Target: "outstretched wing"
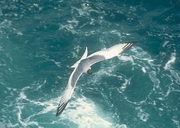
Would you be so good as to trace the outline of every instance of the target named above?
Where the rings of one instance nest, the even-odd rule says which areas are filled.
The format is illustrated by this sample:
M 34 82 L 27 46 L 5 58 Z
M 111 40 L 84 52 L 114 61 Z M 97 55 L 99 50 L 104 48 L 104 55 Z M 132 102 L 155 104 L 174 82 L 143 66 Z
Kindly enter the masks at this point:
M 103 61 L 103 60 L 112 58 L 116 56 L 125 51 L 135 44 L 135 42 L 126 42 L 128 43 L 119 44 L 105 50 L 102 50 L 98 52 L 92 54 L 86 58 L 81 60 L 77 67 L 74 70 L 71 75 L 69 79 L 68 84 L 60 100 L 57 110 L 56 116 L 60 115 L 63 111 L 67 105 L 72 95 L 77 82 L 77 81 L 83 72 L 87 71 L 88 68 L 92 65 L 98 62 Z
M 77 66 L 72 73 L 69 79 L 68 84 L 60 99 L 60 100 L 57 110 L 56 116 L 60 115 L 63 111 L 67 105 L 69 101 L 70 100 L 72 95 L 77 82 L 79 78 L 83 72 L 82 73 L 82 68 L 79 66 Z
M 83 63 L 87 63 L 85 64 L 89 67 L 94 64 L 101 61 L 112 58 L 119 55 L 120 54 L 124 52 L 134 45 L 136 43 L 134 40 L 133 42 L 129 42 L 120 44 L 118 44 L 107 49 L 96 52 L 90 55 L 85 59 L 82 61 L 86 61 Z
M 62 96 L 61 97 L 57 110 L 56 116 L 60 115 L 63 111 L 67 105 L 69 101 L 74 90 L 74 88 L 69 86 L 69 87 L 66 88 Z

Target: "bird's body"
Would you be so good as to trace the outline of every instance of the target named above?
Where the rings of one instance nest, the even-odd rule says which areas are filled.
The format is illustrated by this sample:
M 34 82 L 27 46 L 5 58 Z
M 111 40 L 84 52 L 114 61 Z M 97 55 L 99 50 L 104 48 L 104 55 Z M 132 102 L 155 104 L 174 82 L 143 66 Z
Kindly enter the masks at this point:
M 87 46 L 83 55 L 80 60 L 79 60 L 72 66 L 71 67 L 75 69 L 73 71 L 69 78 L 67 86 L 61 97 L 57 110 L 56 116 L 60 115 L 63 111 L 68 103 L 72 95 L 75 88 L 77 82 L 80 76 L 84 73 L 92 74 L 91 67 L 94 64 L 98 62 L 112 58 L 119 55 L 121 53 L 125 51 L 135 44 L 135 42 L 126 42 L 128 43 L 118 44 L 113 46 L 107 49 L 96 52 L 88 56 L 87 55 Z

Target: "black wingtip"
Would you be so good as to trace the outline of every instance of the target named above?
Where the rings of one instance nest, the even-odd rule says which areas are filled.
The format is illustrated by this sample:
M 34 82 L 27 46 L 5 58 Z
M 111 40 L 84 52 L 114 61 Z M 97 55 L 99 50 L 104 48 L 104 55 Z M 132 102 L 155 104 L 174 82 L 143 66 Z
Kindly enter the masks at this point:
M 64 103 L 58 106 L 56 114 L 56 117 L 60 115 L 63 111 L 64 110 L 68 103 L 67 101 L 66 103 Z
M 137 41 L 130 41 L 125 43 L 129 43 L 133 44 L 133 45 L 137 43 Z
M 123 48 L 124 51 L 130 48 L 138 42 L 135 41 L 131 41 L 123 43 L 125 44 Z
M 62 112 L 60 114 L 57 110 L 56 115 L 56 117 L 60 115 Z
M 131 46 L 129 47 L 131 47 L 137 43 L 137 41 L 131 41 L 130 44 L 131 42 Z
M 59 116 L 58 112 L 57 114 L 56 112 L 56 117 Z

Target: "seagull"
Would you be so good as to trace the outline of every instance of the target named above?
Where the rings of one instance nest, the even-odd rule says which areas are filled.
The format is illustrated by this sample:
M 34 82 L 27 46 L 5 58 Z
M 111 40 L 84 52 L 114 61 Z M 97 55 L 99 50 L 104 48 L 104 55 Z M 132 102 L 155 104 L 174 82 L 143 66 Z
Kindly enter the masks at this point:
M 67 86 L 60 99 L 60 101 L 58 105 L 56 116 L 59 116 L 63 111 L 67 105 L 72 96 L 73 93 L 76 86 L 76 84 L 79 78 L 83 73 L 92 74 L 91 66 L 96 63 L 101 61 L 109 59 L 119 55 L 121 53 L 122 53 L 127 50 L 131 47 L 137 42 L 133 41 L 130 42 L 122 43 L 121 44 L 117 44 L 107 49 L 102 50 L 94 53 L 88 56 L 88 52 L 87 47 L 86 47 L 85 51 L 80 60 L 78 60 L 75 64 L 70 67 L 74 69 L 69 78 Z

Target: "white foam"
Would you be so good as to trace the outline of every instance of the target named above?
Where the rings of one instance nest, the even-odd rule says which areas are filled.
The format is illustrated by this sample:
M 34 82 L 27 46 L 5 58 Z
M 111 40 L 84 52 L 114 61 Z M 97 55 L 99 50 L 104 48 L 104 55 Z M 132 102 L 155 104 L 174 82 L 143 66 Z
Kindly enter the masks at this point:
M 145 74 L 146 72 L 146 71 L 145 67 L 142 67 L 142 70 Z
M 172 82 L 176 82 L 179 86 L 180 84 L 180 75 L 179 71 L 171 69 L 170 72 L 171 72 L 171 76 L 170 77 Z M 176 78 L 175 79 L 175 80 L 172 79 Z
M 91 101 L 84 97 L 81 98 L 77 98 L 75 101 L 71 101 L 67 107 L 62 114 L 60 119 L 66 120 L 67 119 L 75 123 L 76 125 L 77 123 L 80 128 L 89 128 L 96 127 L 101 128 L 105 127 L 108 128 L 112 127 L 112 123 L 108 121 L 102 116 L 99 115 L 99 111 L 98 113 L 95 104 Z
M 5 125 L 4 124 L 0 122 L 0 128 L 5 128 Z
M 124 90 L 128 87 L 126 86 L 129 85 L 132 78 L 132 77 L 129 79 L 125 79 L 125 81 L 120 88 L 122 91 L 126 91 Z
M 170 41 L 166 41 L 163 43 L 163 47 L 165 47 L 169 42 Z
M 119 37 L 123 36 L 122 35 L 119 31 L 115 30 L 111 30 L 111 33 L 117 35 Z
M 22 99 L 26 99 L 27 98 L 23 91 L 21 92 L 20 93 L 20 98 Z
M 151 71 L 149 74 L 150 81 L 151 80 L 154 84 L 153 86 L 154 88 L 155 91 L 155 88 L 159 88 L 160 81 L 159 80 L 156 75 L 157 75 L 155 71 Z
M 170 61 L 169 59 L 168 61 L 165 65 L 164 68 L 165 70 L 170 69 L 173 63 L 175 63 L 176 59 L 176 53 L 171 53 Z
M 36 126 L 40 128 L 43 128 L 44 125 L 33 119 L 35 118 L 45 116 L 51 116 L 55 118 L 46 123 L 52 124 L 52 120 L 54 124 L 60 124 L 60 126 L 63 122 L 61 121 L 70 122 L 76 124 L 80 127 L 84 128 L 84 127 L 88 128 L 95 127 L 101 128 L 102 127 L 111 128 L 112 124 L 113 123 L 109 121 L 100 114 L 102 112 L 97 111 L 96 105 L 91 101 L 85 97 L 77 98 L 74 100 L 72 99 L 69 103 L 66 108 L 61 115 L 56 118 L 55 115 L 59 99 L 59 97 L 50 99 L 51 100 L 43 101 L 33 100 L 29 99 L 26 95 L 26 91 L 33 88 L 27 87 L 23 88 L 20 93 L 18 98 L 16 100 L 17 104 L 16 107 L 18 110 L 17 115 L 18 125 L 24 127 Z M 28 113 L 24 113 L 24 110 L 30 106 L 32 106 L 35 108 L 41 108 L 43 109 L 33 111 L 28 117 L 24 118 L 24 115 L 28 115 Z M 17 124 L 10 124 L 9 122 L 8 127 L 10 127 L 15 125 Z M 22 103 L 25 102 L 26 104 Z M 74 97 L 77 95 L 73 96 Z
M 128 83 L 128 80 L 126 78 L 125 81 L 120 88 L 123 92 L 126 88 Z
M 117 127 L 118 128 L 126 128 L 128 127 L 124 124 L 122 124 Z
M 173 122 L 177 127 L 178 128 L 180 128 L 180 121 L 177 119 L 171 119 Z M 172 118 L 176 118 L 178 117 L 174 117 Z
M 118 56 L 118 58 L 124 61 L 129 61 L 134 64 L 134 60 L 133 60 L 132 56 L 125 56 L 121 55 L 123 56 Z
M 17 103 L 16 107 L 18 110 L 17 114 L 18 120 L 18 121 L 23 127 L 36 126 L 39 128 L 44 128 L 42 127 L 41 127 L 38 121 L 32 120 L 33 117 L 40 116 L 44 114 L 46 114 L 51 111 L 55 111 L 57 106 L 54 105 L 55 101 L 58 101 L 56 100 L 58 99 L 54 100 L 55 99 L 48 101 L 42 102 L 34 100 L 27 99 L 29 98 L 26 96 L 24 91 L 28 89 L 30 87 L 26 87 L 24 88 L 23 88 L 19 95 L 20 96 L 16 99 Z M 28 116 L 27 118 L 23 118 L 23 115 L 25 114 L 25 115 L 29 113 L 24 113 L 22 112 L 27 109 L 25 108 L 29 106 L 33 106 L 36 107 L 40 106 L 42 107 L 42 111 L 35 111 Z M 14 124 L 10 124 L 9 122 L 8 127 L 14 126 Z M 25 102 L 29 104 L 23 104 L 21 100 L 25 101 L 27 101 Z
M 136 110 L 138 110 L 138 115 L 137 115 L 140 119 L 141 120 L 145 122 L 149 119 L 149 114 L 144 111 L 141 107 L 137 107 Z
M 72 33 L 72 34 L 76 34 L 78 32 L 75 30 L 75 26 L 73 24 L 69 23 L 70 24 L 66 24 L 64 25 L 60 24 L 59 30 L 63 30 L 64 29 Z

